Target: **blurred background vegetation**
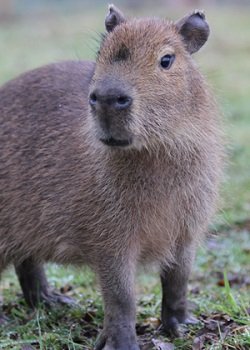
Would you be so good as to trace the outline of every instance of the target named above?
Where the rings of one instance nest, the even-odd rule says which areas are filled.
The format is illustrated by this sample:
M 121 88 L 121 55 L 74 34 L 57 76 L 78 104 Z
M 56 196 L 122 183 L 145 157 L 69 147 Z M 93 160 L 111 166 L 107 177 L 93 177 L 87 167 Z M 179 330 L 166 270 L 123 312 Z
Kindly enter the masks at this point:
M 153 0 L 115 0 L 115 4 L 130 16 L 158 16 L 176 19 L 196 8 L 204 8 L 211 30 L 211 34 L 207 44 L 194 57 L 216 94 L 223 116 L 229 158 L 222 190 L 222 206 L 213 226 L 221 231 L 226 229 L 219 239 L 219 243 L 210 243 L 198 256 L 195 274 L 196 278 L 191 281 L 194 291 L 196 287 L 205 292 L 194 296 L 201 312 L 206 315 L 218 310 L 229 315 L 233 319 L 239 318 L 238 300 L 244 300 L 242 322 L 249 323 L 249 316 L 245 315 L 250 303 L 249 284 L 245 283 L 236 286 L 233 298 L 229 289 L 223 294 L 215 279 L 227 270 L 232 276 L 247 276 L 250 272 L 249 254 L 250 214 L 250 0 Z M 0 84 L 27 70 L 52 62 L 68 59 L 95 59 L 100 33 L 104 32 L 104 20 L 107 10 L 107 0 L 0 0 Z M 40 342 L 35 348 L 58 349 L 83 348 L 75 344 L 93 344 L 97 328 L 101 325 L 102 313 L 94 325 L 95 333 L 91 339 L 82 334 L 82 312 L 72 311 L 67 321 L 63 315 L 60 323 L 53 319 L 53 313 L 48 314 L 43 318 L 43 311 L 31 320 L 16 295 L 19 287 L 12 271 L 7 271 L 1 283 L 0 288 L 4 295 L 5 307 L 12 315 L 12 322 L 0 334 L 0 348 L 20 349 L 20 339 L 31 339 L 35 333 Z M 96 294 L 94 277 L 87 269 L 80 273 L 50 265 L 48 271 L 50 283 L 58 288 L 73 284 L 73 296 L 79 300 L 84 310 L 101 310 L 99 293 Z M 140 320 L 159 314 L 160 296 L 158 278 L 148 274 L 142 274 L 139 281 L 138 291 Z M 237 339 L 234 333 L 230 349 L 250 349 L 250 327 L 247 334 L 243 340 L 241 332 Z M 181 344 L 178 349 L 190 349 Z M 21 334 L 13 341 L 15 332 Z M 230 306 L 227 300 L 235 302 Z M 222 344 L 219 336 L 217 344 Z M 188 338 L 189 345 L 194 341 Z M 68 333 L 69 327 L 73 341 Z M 44 347 L 44 343 L 53 345 Z M 19 324 L 23 324 L 22 332 Z M 237 347 L 237 342 L 243 346 Z M 215 349 L 225 349 L 221 346 Z M 99 311 L 95 313 L 95 320 Z M 70 328 L 77 324 L 77 328 Z M 88 350 L 90 345 L 85 345 Z

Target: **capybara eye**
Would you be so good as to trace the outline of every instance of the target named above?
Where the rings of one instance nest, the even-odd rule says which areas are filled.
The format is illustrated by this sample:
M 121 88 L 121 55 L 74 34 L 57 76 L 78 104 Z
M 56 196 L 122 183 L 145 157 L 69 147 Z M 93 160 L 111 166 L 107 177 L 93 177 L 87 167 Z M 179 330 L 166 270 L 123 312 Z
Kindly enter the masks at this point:
M 161 59 L 161 67 L 165 69 L 169 69 L 174 61 L 175 57 L 175 55 L 168 54 L 164 56 Z

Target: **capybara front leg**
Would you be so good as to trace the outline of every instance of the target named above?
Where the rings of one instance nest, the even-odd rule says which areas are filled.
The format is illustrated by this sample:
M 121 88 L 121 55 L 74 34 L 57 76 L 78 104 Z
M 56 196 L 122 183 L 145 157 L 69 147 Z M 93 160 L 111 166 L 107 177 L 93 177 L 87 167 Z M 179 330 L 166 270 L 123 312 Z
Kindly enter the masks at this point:
M 102 265 L 99 270 L 99 275 L 104 303 L 105 310 L 104 327 L 102 334 L 100 335 L 96 345 L 95 350 L 140 350 L 136 340 L 135 323 L 136 312 L 135 309 L 134 284 L 134 267 L 128 260 L 127 264 L 121 257 L 120 262 L 110 256 L 102 262 Z
M 179 248 L 176 258 L 176 263 L 171 266 L 163 266 L 161 273 L 162 293 L 162 309 L 161 316 L 163 328 L 167 333 L 175 336 L 179 336 L 178 324 L 183 323 L 195 323 L 197 322 L 194 317 L 190 316 L 187 309 L 187 289 L 188 281 L 192 265 L 195 249 L 189 247 L 187 248 Z

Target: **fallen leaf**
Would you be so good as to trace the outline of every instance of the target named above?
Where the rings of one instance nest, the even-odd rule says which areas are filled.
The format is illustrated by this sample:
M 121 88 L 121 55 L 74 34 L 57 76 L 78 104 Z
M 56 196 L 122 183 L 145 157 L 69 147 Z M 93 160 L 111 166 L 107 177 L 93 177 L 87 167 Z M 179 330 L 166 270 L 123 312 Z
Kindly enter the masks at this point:
M 94 318 L 96 317 L 96 313 L 95 310 L 91 310 L 91 311 L 86 312 L 84 316 L 82 318 L 85 322 L 89 323 L 93 322 Z
M 152 339 L 152 343 L 153 343 L 156 349 L 157 350 L 174 350 L 175 347 L 174 346 L 172 343 L 167 343 L 154 339 Z
M 248 286 L 250 283 L 250 278 L 247 276 L 239 274 L 235 274 L 229 273 L 228 276 L 227 276 L 230 287 L 234 286 L 232 285 L 244 286 L 244 285 Z M 225 285 L 224 277 L 222 272 L 217 272 L 218 279 L 217 284 L 218 286 L 222 287 L 226 286 Z
M 136 333 L 139 335 L 144 335 L 146 333 L 150 326 L 148 325 L 150 324 L 136 324 Z
M 203 346 L 204 346 L 204 342 L 205 338 L 203 334 L 202 336 L 197 336 L 199 337 L 194 338 L 192 346 L 192 350 L 202 350 Z
M 159 328 L 159 327 L 161 324 L 161 322 L 159 318 L 151 317 L 150 317 L 146 319 L 145 320 L 143 323 L 144 325 L 148 325 L 153 328 L 155 329 Z
M 67 284 L 65 285 L 60 288 L 60 292 L 64 294 L 70 292 L 68 291 L 72 291 L 73 288 L 72 285 Z
M 9 334 L 9 338 L 12 340 L 17 340 L 18 338 L 19 337 L 17 332 L 13 332 Z

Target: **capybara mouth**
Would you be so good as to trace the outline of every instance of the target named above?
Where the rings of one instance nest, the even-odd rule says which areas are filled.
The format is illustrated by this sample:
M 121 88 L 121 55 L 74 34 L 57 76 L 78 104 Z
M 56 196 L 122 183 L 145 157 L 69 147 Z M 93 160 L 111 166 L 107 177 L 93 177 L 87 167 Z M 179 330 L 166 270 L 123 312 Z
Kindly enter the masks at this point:
M 105 144 L 105 145 L 115 147 L 125 147 L 131 145 L 132 141 L 131 139 L 126 139 L 122 140 L 116 139 L 112 137 L 108 137 L 110 138 L 102 138 L 99 140 Z

